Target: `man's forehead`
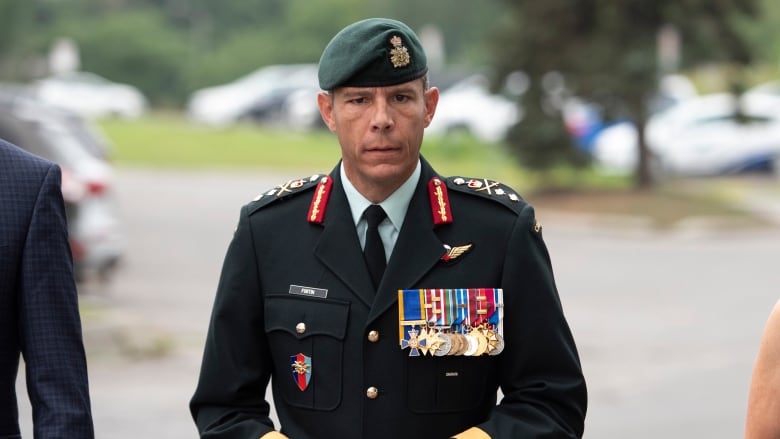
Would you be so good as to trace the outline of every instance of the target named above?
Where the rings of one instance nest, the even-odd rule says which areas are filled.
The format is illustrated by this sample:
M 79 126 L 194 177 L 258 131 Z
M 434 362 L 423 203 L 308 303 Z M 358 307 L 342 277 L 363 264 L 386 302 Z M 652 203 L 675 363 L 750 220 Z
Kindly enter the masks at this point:
M 336 88 L 335 92 L 346 94 L 365 94 L 384 93 L 389 94 L 404 91 L 422 91 L 422 79 L 419 78 L 414 80 L 399 84 L 387 86 L 367 87 L 363 87 L 345 86 Z

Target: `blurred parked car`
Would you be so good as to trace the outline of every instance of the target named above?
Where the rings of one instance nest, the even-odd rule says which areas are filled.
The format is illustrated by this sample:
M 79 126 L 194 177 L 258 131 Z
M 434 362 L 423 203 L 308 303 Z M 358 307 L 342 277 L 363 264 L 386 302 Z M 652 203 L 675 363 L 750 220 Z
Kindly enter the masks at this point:
M 301 88 L 312 88 L 318 85 L 316 64 L 291 64 L 289 65 L 275 65 L 263 67 L 246 76 L 227 84 L 197 90 L 191 96 L 187 106 L 188 118 L 199 123 L 221 126 L 248 119 L 257 121 L 274 120 L 282 120 L 286 117 L 284 113 L 284 103 L 290 94 Z
M 441 92 L 439 102 L 433 119 L 427 130 L 428 134 L 439 135 L 445 135 L 459 131 L 464 131 L 484 141 L 491 142 L 497 142 L 503 140 L 509 129 L 522 118 L 522 112 L 517 103 L 501 95 L 490 93 L 488 80 L 484 75 L 476 74 L 468 77 L 454 84 Z
M 595 145 L 595 141 L 601 134 L 603 130 L 625 122 L 625 120 L 615 120 L 609 121 L 605 120 L 602 106 L 575 96 L 566 98 L 561 110 L 565 125 L 567 130 L 577 146 L 586 153 L 591 153 Z M 678 74 L 670 74 L 662 77 L 658 84 L 658 90 L 648 104 L 648 113 L 654 114 L 662 111 L 682 101 L 695 97 L 698 93 L 694 85 L 686 76 Z M 615 128 L 619 130 L 623 128 Z
M 148 103 L 144 95 L 136 88 L 130 85 L 113 82 L 96 74 L 87 72 L 68 72 L 38 80 L 33 84 L 37 98 L 45 103 L 73 111 L 85 117 L 95 118 L 110 117 L 135 118 L 141 116 L 147 109 Z
M 778 163 L 780 156 L 780 97 L 762 93 L 745 93 L 741 100 L 730 94 L 703 95 L 683 101 L 651 117 L 646 126 L 646 141 L 652 156 L 653 167 L 665 173 L 694 176 L 715 175 L 740 172 Z M 603 169 L 615 173 L 630 173 L 636 168 L 638 152 L 636 127 L 631 123 L 624 122 L 603 130 L 596 139 L 593 154 L 596 161 Z
M 775 80 L 773 81 L 765 82 L 757 85 L 749 89 L 747 93 L 757 93 L 770 94 L 780 96 L 780 80 Z
M 71 112 L 46 105 L 23 93 L 0 90 L 0 137 L 17 145 L 30 152 L 59 164 L 62 170 L 62 188 L 69 228 L 69 236 L 77 279 L 82 280 L 95 273 L 106 281 L 124 252 L 125 244 L 113 191 L 113 170 L 106 158 L 108 151 L 105 141 L 85 119 Z

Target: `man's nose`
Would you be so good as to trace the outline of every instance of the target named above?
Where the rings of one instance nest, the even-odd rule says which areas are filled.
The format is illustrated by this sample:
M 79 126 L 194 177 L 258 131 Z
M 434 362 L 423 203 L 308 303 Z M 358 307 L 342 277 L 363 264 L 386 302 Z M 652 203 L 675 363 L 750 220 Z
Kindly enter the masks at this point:
M 372 120 L 372 129 L 376 131 L 384 131 L 388 130 L 394 126 L 394 122 L 391 113 L 391 109 L 387 103 L 381 100 L 376 102 L 374 109 Z

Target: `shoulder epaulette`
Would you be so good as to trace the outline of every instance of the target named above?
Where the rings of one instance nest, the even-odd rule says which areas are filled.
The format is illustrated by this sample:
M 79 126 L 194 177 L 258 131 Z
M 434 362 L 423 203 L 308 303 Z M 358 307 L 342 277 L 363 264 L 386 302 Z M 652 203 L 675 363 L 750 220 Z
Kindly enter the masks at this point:
M 524 199 L 520 196 L 510 187 L 499 182 L 486 179 L 481 179 L 462 177 L 450 177 L 446 179 L 448 188 L 461 192 L 480 196 L 500 203 L 519 213 L 527 204 Z
M 269 205 L 276 201 L 291 197 L 308 191 L 310 189 L 315 187 L 326 174 L 316 174 L 309 177 L 300 178 L 290 180 L 256 196 L 250 204 L 249 215 L 264 207 Z

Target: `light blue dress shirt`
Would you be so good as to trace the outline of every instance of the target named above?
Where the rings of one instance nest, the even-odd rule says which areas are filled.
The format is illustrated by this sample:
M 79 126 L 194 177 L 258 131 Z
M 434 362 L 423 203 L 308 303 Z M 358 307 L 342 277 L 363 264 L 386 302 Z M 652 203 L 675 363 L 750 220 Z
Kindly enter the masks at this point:
M 387 218 L 379 224 L 378 230 L 384 246 L 386 259 L 389 260 L 411 200 L 420 177 L 421 171 L 421 165 L 419 161 L 412 175 L 394 192 L 386 199 L 379 204 L 387 214 Z M 364 248 L 367 223 L 362 216 L 366 208 L 373 203 L 366 199 L 352 184 L 347 177 L 342 163 L 340 169 L 342 182 L 356 228 L 361 247 Z

